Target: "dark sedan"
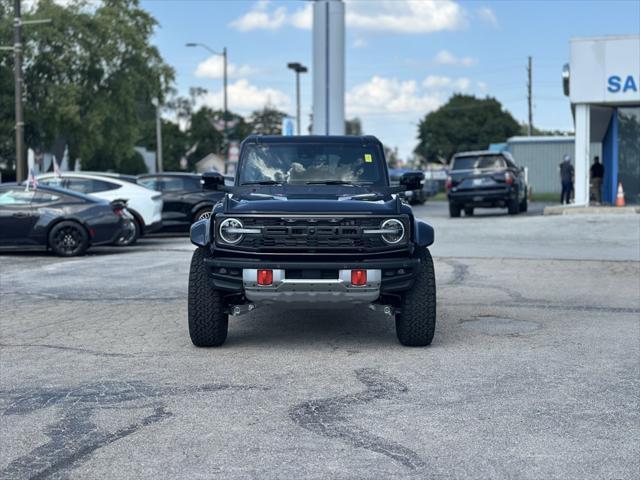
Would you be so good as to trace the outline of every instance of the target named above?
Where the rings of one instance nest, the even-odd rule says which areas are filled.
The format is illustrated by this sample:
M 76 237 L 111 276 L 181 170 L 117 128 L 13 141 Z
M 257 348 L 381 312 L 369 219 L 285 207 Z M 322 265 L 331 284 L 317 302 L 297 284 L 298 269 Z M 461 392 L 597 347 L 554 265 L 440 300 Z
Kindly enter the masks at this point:
M 156 174 L 139 175 L 138 184 L 162 193 L 163 204 L 162 219 L 163 230 L 178 231 L 188 231 L 193 222 L 210 216 L 212 208 L 223 196 L 223 192 L 203 190 L 201 179 L 201 175 L 185 173 L 160 173 Z
M 78 193 L 53 187 L 40 186 L 26 190 L 24 185 L 5 184 L 0 186 L 0 250 L 13 249 L 50 249 L 56 254 L 62 256 L 73 256 L 82 255 L 91 246 L 114 243 L 121 234 L 126 222 L 122 214 L 123 203 L 111 202 Z

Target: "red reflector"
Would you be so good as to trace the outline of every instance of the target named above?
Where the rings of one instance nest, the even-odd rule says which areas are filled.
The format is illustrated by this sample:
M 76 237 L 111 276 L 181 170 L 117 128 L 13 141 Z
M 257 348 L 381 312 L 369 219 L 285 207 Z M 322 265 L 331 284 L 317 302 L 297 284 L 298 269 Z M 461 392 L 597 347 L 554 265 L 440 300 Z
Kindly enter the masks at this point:
M 260 285 L 271 285 L 273 282 L 273 271 L 269 269 L 270 270 L 258 270 L 257 275 L 257 283 Z
M 352 270 L 351 273 L 351 284 L 355 286 L 362 286 L 366 285 L 367 281 L 367 274 L 366 270 Z

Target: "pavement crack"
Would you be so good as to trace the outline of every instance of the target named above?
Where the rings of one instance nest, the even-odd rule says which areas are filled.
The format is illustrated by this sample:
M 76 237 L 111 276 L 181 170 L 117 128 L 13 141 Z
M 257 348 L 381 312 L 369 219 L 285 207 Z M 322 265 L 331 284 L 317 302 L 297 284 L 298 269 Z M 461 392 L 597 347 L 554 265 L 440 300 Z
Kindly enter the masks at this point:
M 424 468 L 426 465 L 417 453 L 406 447 L 393 441 L 378 436 L 350 422 L 342 411 L 346 409 L 384 399 L 392 399 L 408 391 L 407 387 L 398 380 L 375 369 L 364 368 L 356 371 L 356 376 L 366 387 L 364 391 L 358 393 L 321 399 L 306 401 L 297 405 L 290 410 L 289 416 L 297 425 L 318 435 L 348 443 L 357 448 L 363 448 L 386 456 L 412 470 Z
M 25 348 L 41 348 L 65 351 L 87 354 L 102 357 L 132 358 L 136 355 L 132 354 L 117 353 L 105 352 L 87 349 L 57 345 L 43 344 L 0 344 L 0 348 L 14 347 Z
M 452 277 L 443 285 L 458 285 L 462 283 L 466 280 L 469 275 L 469 267 L 467 264 L 454 260 L 447 259 L 442 261 L 453 268 Z

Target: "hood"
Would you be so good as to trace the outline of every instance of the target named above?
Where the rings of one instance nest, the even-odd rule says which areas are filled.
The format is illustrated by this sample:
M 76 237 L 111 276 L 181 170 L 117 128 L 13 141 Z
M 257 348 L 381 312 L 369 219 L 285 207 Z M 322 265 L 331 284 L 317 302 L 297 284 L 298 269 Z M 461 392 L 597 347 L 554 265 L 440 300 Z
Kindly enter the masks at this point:
M 386 200 L 371 201 L 355 200 L 345 197 L 338 199 L 299 198 L 291 199 L 284 196 L 276 199 L 256 199 L 250 200 L 243 197 L 237 198 L 228 195 L 225 200 L 223 209 L 225 214 L 336 214 L 394 215 L 402 213 L 402 205 L 398 198 Z

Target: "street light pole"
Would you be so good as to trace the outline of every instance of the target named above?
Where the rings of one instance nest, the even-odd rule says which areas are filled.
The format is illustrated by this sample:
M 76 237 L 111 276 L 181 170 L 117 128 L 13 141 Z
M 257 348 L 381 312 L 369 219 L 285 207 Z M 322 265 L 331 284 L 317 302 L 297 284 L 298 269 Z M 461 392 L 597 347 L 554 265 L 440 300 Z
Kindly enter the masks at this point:
M 210 52 L 211 54 L 221 56 L 223 57 L 223 149 L 226 154 L 228 143 L 228 84 L 227 65 L 228 55 L 226 47 L 220 52 L 214 50 L 205 44 L 201 43 L 190 42 L 185 45 L 188 47 L 201 47 Z
M 157 173 L 163 173 L 163 155 L 162 136 L 161 113 L 161 104 L 159 98 L 151 100 L 153 104 L 156 108 L 156 168 Z
M 301 133 L 301 122 L 300 99 L 300 73 L 305 73 L 309 70 L 304 66 L 299 63 L 295 62 L 296 63 L 288 63 L 287 67 L 295 72 L 296 76 L 296 116 L 297 134 L 300 135 Z
M 24 154 L 24 127 L 22 97 L 22 53 L 21 30 L 21 0 L 14 0 L 14 62 L 15 106 L 15 137 L 16 159 L 16 178 L 17 182 L 21 182 L 25 180 L 27 176 L 26 158 Z

